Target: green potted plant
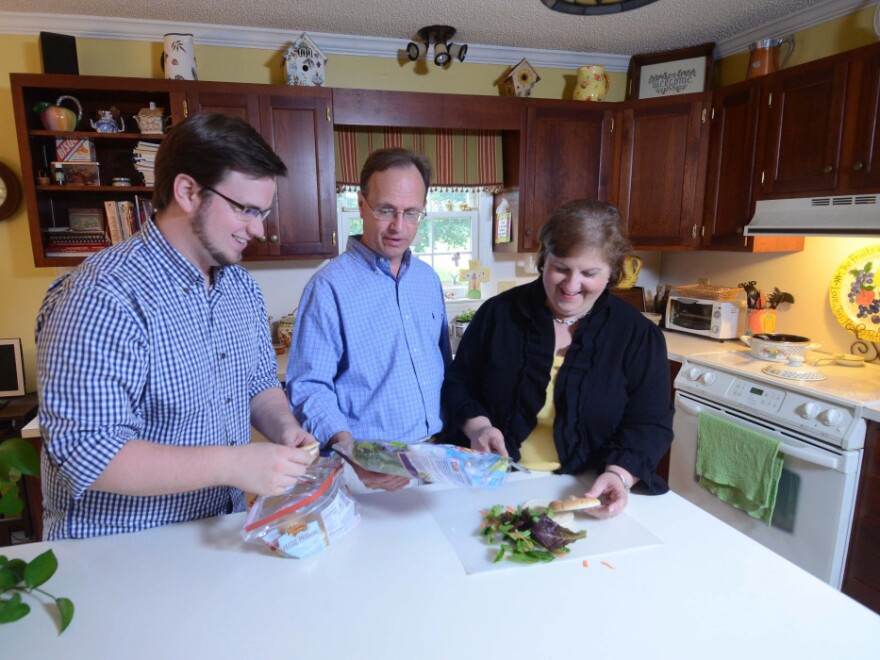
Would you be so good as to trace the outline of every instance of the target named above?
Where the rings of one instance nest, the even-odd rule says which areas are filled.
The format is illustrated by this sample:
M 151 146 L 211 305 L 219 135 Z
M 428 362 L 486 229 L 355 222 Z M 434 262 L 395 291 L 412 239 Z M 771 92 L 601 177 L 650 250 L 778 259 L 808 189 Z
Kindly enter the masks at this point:
M 60 632 L 64 631 L 73 619 L 74 605 L 70 599 L 51 595 L 40 588 L 57 570 L 58 562 L 52 550 L 48 550 L 27 562 L 21 559 L 10 559 L 0 554 L 0 623 L 9 623 L 21 619 L 30 612 L 30 606 L 21 599 L 24 594 L 34 597 L 38 594 L 53 600 L 57 606 L 60 618 Z M 23 508 L 18 486 L 22 475 L 36 476 L 39 472 L 39 457 L 37 452 L 25 439 L 13 438 L 0 443 L 0 516 L 19 516 Z

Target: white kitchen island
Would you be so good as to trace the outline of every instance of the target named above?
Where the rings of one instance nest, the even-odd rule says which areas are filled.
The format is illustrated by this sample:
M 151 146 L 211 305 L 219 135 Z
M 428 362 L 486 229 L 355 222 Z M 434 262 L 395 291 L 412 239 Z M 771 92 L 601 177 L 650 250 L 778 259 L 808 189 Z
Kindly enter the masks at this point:
M 239 538 L 244 515 L 238 514 L 125 535 L 78 541 L 30 544 L 2 548 L 2 554 L 28 559 L 51 547 L 60 561 L 58 573 L 45 585 L 46 591 L 73 599 L 77 610 L 71 626 L 59 637 L 51 610 L 36 606 L 24 620 L 0 626 L 0 646 L 4 658 L 151 658 L 276 658 L 369 659 L 619 658 L 876 658 L 880 649 L 880 617 L 671 492 L 659 497 L 633 495 L 626 514 L 660 541 L 637 549 L 581 558 L 467 574 L 446 535 L 424 502 L 439 489 L 431 486 L 397 492 L 357 495 L 362 521 L 355 530 L 316 557 L 300 560 L 279 558 Z M 534 477 L 536 491 L 546 492 L 570 477 Z M 505 490 L 531 478 L 517 474 L 495 494 L 505 505 Z M 609 531 L 593 526 L 584 546 Z

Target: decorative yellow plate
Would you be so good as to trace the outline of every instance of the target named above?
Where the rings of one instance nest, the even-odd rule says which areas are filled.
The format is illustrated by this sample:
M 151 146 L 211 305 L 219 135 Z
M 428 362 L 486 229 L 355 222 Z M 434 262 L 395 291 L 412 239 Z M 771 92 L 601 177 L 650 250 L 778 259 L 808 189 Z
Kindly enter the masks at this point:
M 880 267 L 880 244 L 874 244 L 853 253 L 839 266 L 832 279 L 829 292 L 830 303 L 833 314 L 841 325 L 859 339 L 874 342 L 880 342 L 880 290 L 874 290 L 880 282 L 875 281 L 875 275 Z

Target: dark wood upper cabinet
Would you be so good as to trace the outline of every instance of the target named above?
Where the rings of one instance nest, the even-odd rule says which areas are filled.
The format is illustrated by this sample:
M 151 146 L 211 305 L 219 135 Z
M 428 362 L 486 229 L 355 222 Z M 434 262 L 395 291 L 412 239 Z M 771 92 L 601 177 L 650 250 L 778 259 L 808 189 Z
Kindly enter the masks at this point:
M 584 102 L 574 106 L 569 102 L 552 102 L 538 101 L 529 105 L 526 134 L 525 158 L 521 168 L 520 225 L 518 232 L 519 251 L 532 251 L 538 248 L 537 234 L 552 212 L 565 201 L 585 198 L 607 200 L 611 165 L 611 123 L 614 113 L 600 104 Z
M 841 188 L 843 192 L 857 194 L 868 189 L 875 191 L 880 190 L 880 110 L 880 46 L 866 51 L 850 64 L 844 131 L 843 153 L 841 161 Z
M 701 93 L 626 102 L 622 105 L 618 153 L 617 182 L 612 191 L 612 201 L 616 201 L 628 225 L 629 238 L 636 250 L 662 247 L 672 249 L 688 249 L 698 246 L 704 194 L 705 168 L 709 139 L 707 120 L 710 93 Z
M 183 116 L 200 111 L 218 112 L 246 120 L 259 131 L 288 167 L 288 176 L 278 179 L 275 206 L 266 223 L 266 233 L 264 238 L 249 245 L 244 254 L 246 260 L 272 260 L 282 258 L 321 258 L 334 256 L 336 224 L 334 152 L 332 123 L 332 91 L 323 88 L 301 87 L 286 89 L 282 95 L 276 87 L 261 85 L 210 83 L 201 83 L 190 86 L 185 95 L 185 105 L 177 108 Z
M 804 237 L 745 237 L 742 232 L 754 213 L 754 195 L 758 126 L 760 110 L 761 88 L 759 80 L 750 80 L 714 91 L 710 116 L 710 140 L 701 244 L 704 249 L 747 252 L 781 251 L 786 250 L 794 251 L 803 249 Z
M 758 192 L 758 198 L 771 198 L 795 195 L 834 194 L 838 184 L 846 84 L 847 62 L 835 57 L 829 61 L 822 60 L 779 72 L 769 77 L 765 86 L 763 99 L 766 121 L 762 120 L 763 129 L 758 136 L 763 149 L 762 179 Z

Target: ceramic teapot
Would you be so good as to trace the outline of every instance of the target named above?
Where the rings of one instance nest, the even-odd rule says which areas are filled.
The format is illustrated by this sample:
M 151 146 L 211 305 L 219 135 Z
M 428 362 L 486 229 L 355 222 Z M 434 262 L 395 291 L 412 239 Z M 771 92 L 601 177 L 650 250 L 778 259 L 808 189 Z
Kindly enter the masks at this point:
M 114 118 L 112 110 L 98 110 L 98 118 L 97 122 L 93 120 L 89 123 L 97 132 L 104 133 L 110 133 L 123 132 L 125 129 L 124 121 L 120 114 L 118 122 Z
M 784 67 L 794 51 L 794 35 L 787 36 L 789 37 L 761 39 L 749 45 L 750 57 L 747 75 L 748 79 L 772 73 Z M 789 47 L 780 65 L 779 58 L 779 49 L 784 44 Z
M 75 97 L 67 95 L 63 95 L 58 97 L 54 105 L 47 102 L 38 103 L 34 108 L 34 112 L 39 114 L 41 123 L 46 130 L 63 131 L 71 131 L 75 130 L 82 116 L 82 107 L 79 101 Z M 61 106 L 62 101 L 71 101 L 76 107 L 76 112 Z
M 150 102 L 149 108 L 141 108 L 138 114 L 133 116 L 133 118 L 137 124 L 141 133 L 148 134 L 164 134 L 166 119 L 163 114 L 163 109 L 156 106 L 155 102 Z

